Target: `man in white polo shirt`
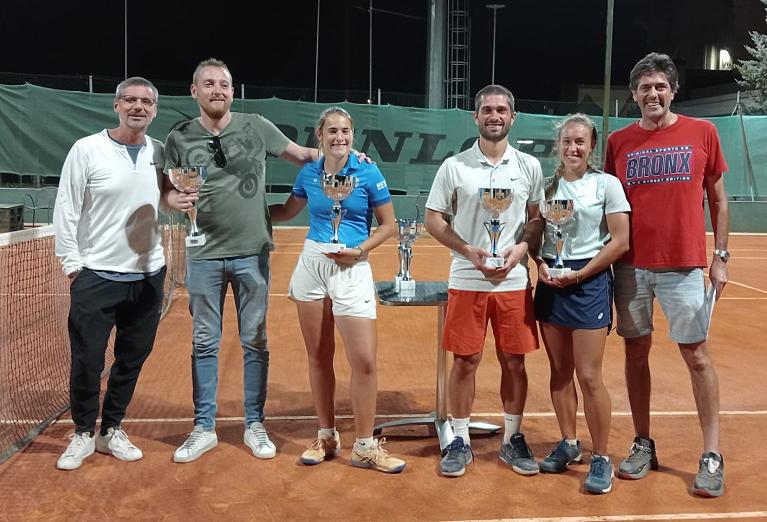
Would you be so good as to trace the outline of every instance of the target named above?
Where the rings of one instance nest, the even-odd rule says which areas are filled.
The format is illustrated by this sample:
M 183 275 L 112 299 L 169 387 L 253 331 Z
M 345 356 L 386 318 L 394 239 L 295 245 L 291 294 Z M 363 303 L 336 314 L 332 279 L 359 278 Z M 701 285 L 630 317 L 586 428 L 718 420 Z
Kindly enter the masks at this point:
M 469 423 L 475 390 L 475 374 L 481 360 L 488 320 L 492 324 L 497 356 L 502 368 L 501 391 L 505 422 L 500 458 L 521 475 L 538 474 L 539 467 L 520 429 L 527 392 L 527 378 L 524 355 L 539 348 L 533 307 L 532 292 L 527 267 L 528 251 L 537 251 L 543 228 L 539 205 L 544 195 L 541 168 L 538 160 L 513 148 L 508 141 L 508 134 L 516 116 L 513 96 L 509 90 L 499 85 L 489 85 L 476 94 L 474 118 L 481 135 L 472 148 L 446 160 L 437 173 L 426 204 L 426 227 L 435 239 L 452 250 L 448 304 L 442 348 L 454 353 L 454 361 L 449 384 L 449 405 L 452 413 L 455 438 L 445 450 L 441 464 L 441 473 L 446 476 L 461 476 L 473 458 L 469 435 Z M 493 198 L 506 193 L 511 193 L 511 204 L 497 216 L 503 227 L 497 241 L 498 266 L 492 266 L 491 236 L 485 226 L 492 216 L 481 203 L 482 198 Z

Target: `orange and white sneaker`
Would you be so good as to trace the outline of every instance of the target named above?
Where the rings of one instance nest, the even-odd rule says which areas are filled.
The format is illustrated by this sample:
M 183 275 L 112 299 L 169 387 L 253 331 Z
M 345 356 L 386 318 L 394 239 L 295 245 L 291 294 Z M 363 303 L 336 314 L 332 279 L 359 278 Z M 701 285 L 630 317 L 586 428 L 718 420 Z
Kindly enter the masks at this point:
M 359 451 L 356 444 L 352 453 L 351 462 L 353 466 L 363 468 L 372 468 L 387 473 L 399 473 L 405 468 L 406 464 L 403 460 L 390 456 L 387 450 L 383 449 L 382 446 L 385 442 L 385 437 L 373 443 L 375 444 L 369 449 L 363 452 Z
M 327 459 L 331 459 L 339 455 L 341 448 L 340 434 L 336 431 L 334 437 L 330 438 L 322 438 L 318 436 L 312 443 L 308 445 L 306 450 L 302 454 L 300 460 L 303 465 L 316 465 Z

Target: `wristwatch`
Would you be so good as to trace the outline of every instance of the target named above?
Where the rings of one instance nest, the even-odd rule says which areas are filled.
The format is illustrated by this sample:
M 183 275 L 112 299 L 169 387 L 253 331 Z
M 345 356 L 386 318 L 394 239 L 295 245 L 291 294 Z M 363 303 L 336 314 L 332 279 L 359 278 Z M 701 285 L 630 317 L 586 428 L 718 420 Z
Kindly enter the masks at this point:
M 721 250 L 717 249 L 713 253 L 721 259 L 721 261 L 726 263 L 729 259 L 730 255 L 729 251 L 725 250 Z

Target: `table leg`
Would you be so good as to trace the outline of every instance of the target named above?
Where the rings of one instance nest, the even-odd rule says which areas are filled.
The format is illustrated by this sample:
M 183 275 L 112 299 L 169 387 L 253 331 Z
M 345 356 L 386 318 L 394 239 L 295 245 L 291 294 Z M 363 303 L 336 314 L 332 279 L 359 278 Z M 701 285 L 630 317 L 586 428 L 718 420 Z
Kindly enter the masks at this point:
M 440 451 L 444 450 L 450 443 L 454 437 L 452 427 L 448 419 L 447 410 L 447 387 L 448 383 L 447 362 L 447 353 L 442 347 L 446 309 L 446 303 L 441 303 L 437 309 L 437 364 L 436 387 L 436 417 L 434 422 L 439 441 Z

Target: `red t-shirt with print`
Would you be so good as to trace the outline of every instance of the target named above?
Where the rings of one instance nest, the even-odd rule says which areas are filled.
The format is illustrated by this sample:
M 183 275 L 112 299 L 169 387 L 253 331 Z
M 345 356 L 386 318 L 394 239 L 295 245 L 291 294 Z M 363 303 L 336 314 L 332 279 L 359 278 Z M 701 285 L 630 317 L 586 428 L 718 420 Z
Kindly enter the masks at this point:
M 718 134 L 714 125 L 708 121 L 677 115 L 677 121 L 667 128 L 651 131 L 642 129 L 637 122 L 609 135 L 604 171 L 614 174 L 620 179 L 632 209 L 631 215 L 630 248 L 620 261 L 637 267 L 651 269 L 701 267 L 707 267 L 704 206 L 704 181 L 707 176 L 719 176 L 728 169 L 722 152 Z

